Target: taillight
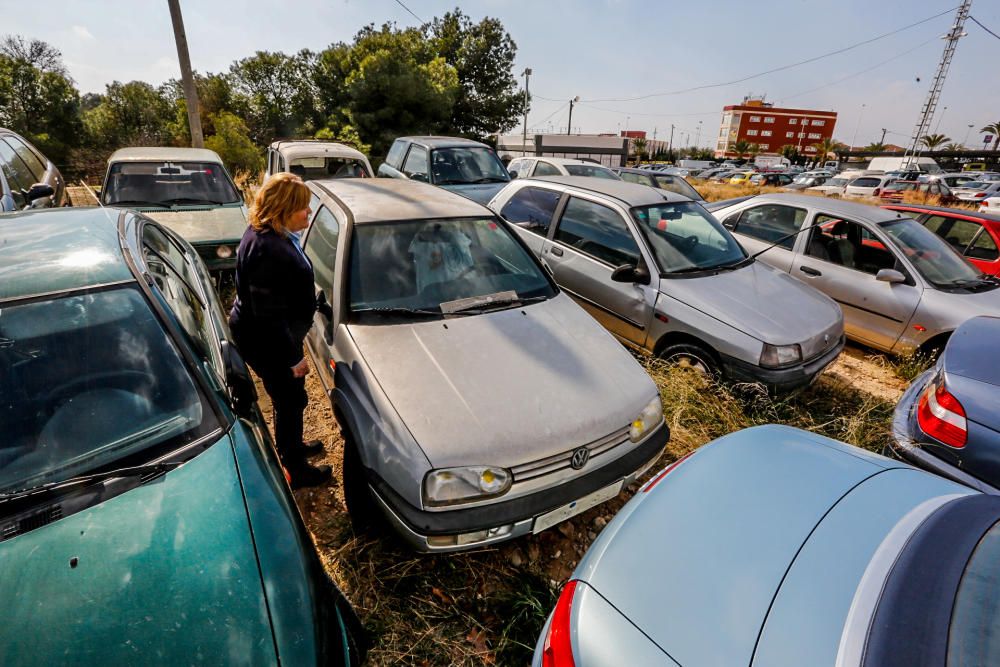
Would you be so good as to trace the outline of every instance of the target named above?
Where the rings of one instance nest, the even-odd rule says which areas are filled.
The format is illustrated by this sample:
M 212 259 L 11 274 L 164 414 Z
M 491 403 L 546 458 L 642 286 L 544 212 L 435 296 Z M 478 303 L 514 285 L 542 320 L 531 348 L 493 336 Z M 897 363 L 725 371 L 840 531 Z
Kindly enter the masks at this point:
M 542 660 L 543 667 L 575 667 L 572 651 L 570 621 L 573 601 L 577 580 L 571 580 L 564 586 L 558 599 L 543 647 Z
M 917 412 L 918 424 L 925 433 L 946 445 L 955 448 L 963 448 L 967 441 L 967 423 L 965 411 L 958 399 L 948 392 L 942 380 L 934 380 L 926 387 L 919 400 Z
M 980 192 L 978 193 L 974 193 L 973 196 L 975 198 L 985 198 L 988 194 L 984 192 Z
M 683 462 L 695 452 L 692 451 L 673 462 L 652 478 L 651 478 L 641 490 L 644 493 L 650 490 L 668 474 L 679 466 Z

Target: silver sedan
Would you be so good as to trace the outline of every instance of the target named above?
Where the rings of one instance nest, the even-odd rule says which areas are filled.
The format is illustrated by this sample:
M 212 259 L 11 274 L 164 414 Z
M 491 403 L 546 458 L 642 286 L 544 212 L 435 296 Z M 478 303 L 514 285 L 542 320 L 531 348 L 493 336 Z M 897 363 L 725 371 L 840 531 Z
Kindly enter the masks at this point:
M 818 197 L 779 194 L 758 196 L 727 206 L 708 206 L 750 253 L 762 252 L 760 259 L 829 295 L 842 306 L 847 337 L 889 353 L 939 349 L 954 330 L 966 320 L 977 315 L 1000 316 L 1000 282 L 980 272 L 940 238 L 904 214 L 854 202 Z

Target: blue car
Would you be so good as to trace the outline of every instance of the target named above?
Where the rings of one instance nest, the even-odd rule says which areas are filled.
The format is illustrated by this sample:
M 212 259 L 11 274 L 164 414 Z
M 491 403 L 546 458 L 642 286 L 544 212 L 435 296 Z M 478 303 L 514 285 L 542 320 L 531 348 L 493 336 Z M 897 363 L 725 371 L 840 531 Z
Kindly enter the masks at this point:
M 987 493 L 1000 494 L 1000 355 L 997 344 L 1000 339 L 1000 318 L 980 316 L 968 320 L 953 333 L 935 366 L 918 377 L 903 395 L 895 410 L 892 445 L 896 452 L 914 464 Z
M 534 666 L 697 666 L 708 665 L 882 667 L 1000 664 L 1000 499 L 840 442 L 785 426 L 763 426 L 730 434 L 707 445 L 655 475 L 603 530 L 567 582 L 536 644 Z
M 358 623 L 349 604 L 327 577 L 297 509 L 257 406 L 249 373 L 230 342 L 228 328 L 204 264 L 190 244 L 163 226 L 128 209 L 65 209 L 0 215 L 0 614 L 0 665 L 108 664 L 354 665 L 363 660 Z
M 433 136 L 410 136 L 397 138 L 390 148 L 384 162 L 380 165 L 377 173 L 377 177 L 405 178 L 428 183 L 450 190 L 484 205 L 510 180 L 510 175 L 493 149 L 485 144 L 464 138 Z

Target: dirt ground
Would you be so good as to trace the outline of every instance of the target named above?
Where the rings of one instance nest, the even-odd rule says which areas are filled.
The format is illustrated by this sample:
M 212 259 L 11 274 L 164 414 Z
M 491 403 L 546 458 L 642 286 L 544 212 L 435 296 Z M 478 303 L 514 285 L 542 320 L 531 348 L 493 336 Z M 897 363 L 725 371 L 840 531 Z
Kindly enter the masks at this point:
M 389 533 L 354 536 L 345 509 L 341 480 L 343 442 L 315 371 L 306 378 L 310 401 L 305 413 L 305 438 L 326 442 L 326 452 L 312 461 L 333 466 L 333 480 L 324 486 L 296 491 L 295 496 L 328 572 L 349 597 L 367 628 L 372 642 L 369 665 L 500 665 L 528 663 L 535 640 L 559 590 L 597 534 L 639 487 L 638 482 L 614 499 L 538 535 L 463 554 L 432 556 L 414 554 Z M 825 371 L 821 382 L 826 392 L 855 391 L 884 404 L 894 404 L 907 384 L 896 377 L 884 357 L 870 350 L 849 345 L 838 361 Z M 668 451 L 641 481 L 653 475 L 678 454 Z M 270 423 L 270 402 L 258 384 L 261 408 Z

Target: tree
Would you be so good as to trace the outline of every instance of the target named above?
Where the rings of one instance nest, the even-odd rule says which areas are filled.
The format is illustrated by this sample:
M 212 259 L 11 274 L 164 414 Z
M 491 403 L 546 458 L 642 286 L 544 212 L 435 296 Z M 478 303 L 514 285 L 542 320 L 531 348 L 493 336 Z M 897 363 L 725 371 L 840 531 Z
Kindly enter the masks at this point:
M 964 146 L 958 143 L 953 142 L 947 144 L 943 149 L 944 151 L 953 152 L 963 151 L 966 150 Z
M 278 137 L 291 137 L 301 133 L 312 134 L 316 129 L 316 97 L 311 75 L 314 65 L 315 55 L 308 51 L 302 51 L 293 57 L 279 52 L 258 51 L 255 55 L 235 62 L 230 68 L 229 78 L 235 98 L 234 105 L 241 108 L 251 136 L 258 145 L 264 145 Z
M 641 136 L 631 141 L 632 148 L 638 160 L 641 161 L 645 159 L 647 151 L 647 140 Z
M 884 143 L 878 142 L 874 142 L 863 148 L 863 150 L 870 152 L 881 152 L 885 151 L 887 147 Z
M 12 60 L 24 62 L 42 72 L 47 72 L 59 74 L 68 79 L 68 74 L 62 59 L 62 55 L 59 50 L 43 41 L 33 39 L 28 41 L 19 35 L 6 35 L 0 43 L 0 54 Z
M 459 86 L 451 112 L 449 131 L 481 139 L 491 134 L 508 131 L 516 125 L 523 111 L 524 97 L 518 88 L 518 83 L 513 71 L 516 54 L 516 45 L 499 20 L 487 17 L 475 24 L 457 8 L 425 26 L 425 31 L 434 51 L 456 70 Z
M 762 151 L 760 144 L 756 143 L 751 143 L 747 148 L 746 152 L 750 155 L 752 159 L 759 155 Z
M 737 158 L 742 158 L 748 153 L 750 144 L 744 140 L 738 140 L 732 144 L 731 150 L 736 153 Z
M 796 163 L 799 158 L 799 152 L 797 147 L 792 144 L 785 144 L 780 149 L 780 153 L 784 158 L 788 159 L 790 163 Z
M 133 81 L 124 84 L 116 81 L 107 86 L 102 102 L 96 107 L 84 114 L 83 120 L 89 141 L 93 147 L 109 150 L 123 146 L 160 145 L 169 143 L 171 136 L 168 130 L 172 107 L 166 91 L 157 89 L 145 82 Z
M 948 137 L 942 134 L 930 134 L 922 137 L 920 141 L 924 145 L 930 150 L 932 151 L 937 149 L 937 147 L 952 140 Z
M 231 173 L 239 171 L 248 171 L 255 176 L 263 167 L 264 161 L 260 151 L 249 136 L 249 131 L 243 120 L 231 113 L 223 111 L 212 117 L 212 123 L 215 133 L 205 139 L 205 147 L 218 153 Z
M 813 146 L 816 151 L 816 159 L 819 163 L 825 161 L 828 155 L 833 152 L 836 152 L 845 148 L 844 144 L 829 138 L 825 138 L 813 145 Z
M 992 134 L 994 139 L 992 150 L 995 151 L 1000 147 L 1000 120 L 984 126 L 979 131 L 983 133 Z

